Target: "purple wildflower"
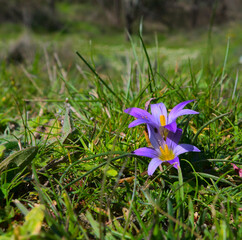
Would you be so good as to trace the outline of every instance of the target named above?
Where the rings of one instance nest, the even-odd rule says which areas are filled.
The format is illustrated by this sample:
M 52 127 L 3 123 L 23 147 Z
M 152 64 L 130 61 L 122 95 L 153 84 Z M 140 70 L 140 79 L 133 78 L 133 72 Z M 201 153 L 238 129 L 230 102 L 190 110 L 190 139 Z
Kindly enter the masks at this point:
M 175 106 L 168 115 L 167 110 L 164 104 L 162 103 L 155 104 L 151 104 L 151 114 L 148 112 L 142 109 L 138 108 L 129 108 L 125 110 L 124 111 L 124 112 L 129 114 L 137 119 L 132 122 L 129 124 L 129 128 L 139 125 L 144 123 L 149 125 L 158 130 L 159 128 L 159 131 L 162 136 L 166 136 L 168 132 L 166 130 L 166 134 L 164 134 L 164 128 L 171 132 L 175 133 L 177 129 L 177 125 L 176 120 L 179 116 L 190 114 L 199 114 L 196 111 L 188 109 L 183 109 L 186 105 L 195 100 L 189 100 L 181 103 Z
M 148 127 L 150 134 L 150 141 L 153 147 L 154 148 L 147 147 L 139 148 L 132 153 L 139 156 L 143 156 L 147 157 L 152 158 L 151 162 L 149 163 L 148 170 L 148 175 L 152 175 L 158 166 L 162 164 L 164 162 L 171 164 L 177 169 L 179 165 L 180 167 L 179 155 L 188 152 L 200 152 L 200 150 L 194 146 L 189 144 L 178 144 L 182 134 L 182 129 L 177 128 L 177 130 L 175 133 L 171 132 L 168 133 L 166 140 L 164 140 L 160 134 L 155 132 L 153 128 L 148 126 Z

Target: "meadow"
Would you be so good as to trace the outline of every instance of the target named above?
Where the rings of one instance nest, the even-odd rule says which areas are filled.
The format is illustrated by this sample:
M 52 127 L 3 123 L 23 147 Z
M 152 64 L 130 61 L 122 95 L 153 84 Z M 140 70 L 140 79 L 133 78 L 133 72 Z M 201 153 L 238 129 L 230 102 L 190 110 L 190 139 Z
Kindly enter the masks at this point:
M 71 18 L 61 33 L 32 32 L 17 24 L 6 24 L 1 26 L 0 109 L 0 240 L 15 239 L 236 239 L 242 238 L 241 215 L 241 110 L 240 89 L 242 64 L 241 59 L 241 46 L 242 38 L 241 25 L 235 22 L 219 27 L 199 29 L 188 32 L 183 30 L 164 34 L 145 31 L 144 26 L 140 25 L 139 32 L 130 37 L 130 41 L 126 41 L 123 32 L 112 28 L 102 29 L 99 25 L 81 22 L 73 26 Z M 186 153 L 180 156 L 181 167 L 177 170 L 170 165 L 162 164 L 162 171 L 158 168 L 152 176 L 148 176 L 147 170 L 150 159 L 132 154 L 135 149 L 148 146 L 145 125 L 127 128 L 134 118 L 125 113 L 125 109 L 133 107 L 145 109 L 146 105 L 163 102 L 170 111 L 175 105 L 187 100 L 196 100 L 185 107 L 200 112 L 195 115 L 186 115 L 178 118 L 177 123 L 183 130 L 181 143 L 193 144 L 202 151 L 198 153 Z M 24 60 L 17 58 L 13 53 L 17 45 L 20 50 L 20 56 L 24 56 Z

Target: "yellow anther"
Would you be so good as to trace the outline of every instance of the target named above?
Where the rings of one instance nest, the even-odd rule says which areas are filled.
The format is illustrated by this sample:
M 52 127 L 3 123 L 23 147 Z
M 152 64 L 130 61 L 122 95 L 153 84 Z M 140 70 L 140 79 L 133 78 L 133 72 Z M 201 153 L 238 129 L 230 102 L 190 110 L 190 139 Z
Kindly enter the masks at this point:
M 172 150 L 168 148 L 167 144 L 165 144 L 163 148 L 160 146 L 160 150 L 161 154 L 160 155 L 160 159 L 163 161 L 167 161 L 171 160 L 175 158 L 175 156 Z
M 161 126 L 165 126 L 166 124 L 166 120 L 164 115 L 160 115 L 160 120 Z

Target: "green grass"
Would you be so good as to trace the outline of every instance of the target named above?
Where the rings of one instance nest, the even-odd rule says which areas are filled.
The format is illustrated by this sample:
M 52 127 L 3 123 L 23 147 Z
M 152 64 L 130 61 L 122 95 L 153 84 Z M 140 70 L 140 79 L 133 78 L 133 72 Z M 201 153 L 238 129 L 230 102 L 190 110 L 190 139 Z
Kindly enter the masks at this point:
M 18 65 L 2 61 L 0 69 L 1 84 L 0 157 L 0 239 L 198 239 L 240 239 L 242 235 L 241 220 L 241 179 L 232 167 L 231 162 L 241 167 L 241 126 L 240 75 L 241 67 L 238 63 L 238 51 L 242 34 L 235 25 L 225 27 L 212 37 L 212 50 L 207 54 L 207 31 L 196 31 L 187 35 L 176 33 L 161 39 L 152 35 L 144 35 L 144 41 L 135 36 L 130 43 L 124 41 L 122 33 L 114 32 L 112 38 L 108 34 L 100 36 L 99 28 L 93 27 L 92 43 L 88 42 L 89 34 L 81 40 L 79 34 L 62 32 L 42 35 L 30 33 L 35 43 L 45 43 L 46 53 L 40 46 L 31 63 Z M 179 124 L 184 130 L 181 142 L 195 144 L 202 152 L 181 155 L 181 172 L 165 165 L 163 173 L 157 170 L 151 178 L 146 174 L 149 158 L 134 156 L 130 153 L 137 148 L 146 146 L 143 126 L 128 129 L 128 125 L 133 119 L 122 111 L 129 107 L 145 108 L 145 103 L 151 98 L 155 98 L 152 103 L 164 102 L 169 109 L 184 100 L 197 99 L 189 107 L 201 113 L 195 116 L 179 118 Z M 236 32 L 231 37 L 228 50 L 226 55 L 227 32 Z M 81 27 L 85 30 L 89 23 L 82 23 Z M 11 41 L 6 37 L 7 45 Z M 75 52 L 81 53 L 81 59 Z

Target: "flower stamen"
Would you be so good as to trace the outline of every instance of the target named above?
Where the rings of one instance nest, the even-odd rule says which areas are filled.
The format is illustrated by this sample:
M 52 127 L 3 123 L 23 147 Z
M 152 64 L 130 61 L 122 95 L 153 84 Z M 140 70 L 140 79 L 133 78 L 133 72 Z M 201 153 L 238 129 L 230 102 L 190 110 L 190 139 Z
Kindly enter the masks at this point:
M 175 156 L 171 148 L 170 150 L 167 145 L 166 143 L 162 149 L 161 145 L 160 148 L 159 146 L 160 150 L 161 153 L 159 157 L 162 161 L 167 161 L 171 160 L 175 158 Z
M 164 115 L 160 115 L 160 122 L 161 126 L 165 126 L 166 124 L 166 120 Z

